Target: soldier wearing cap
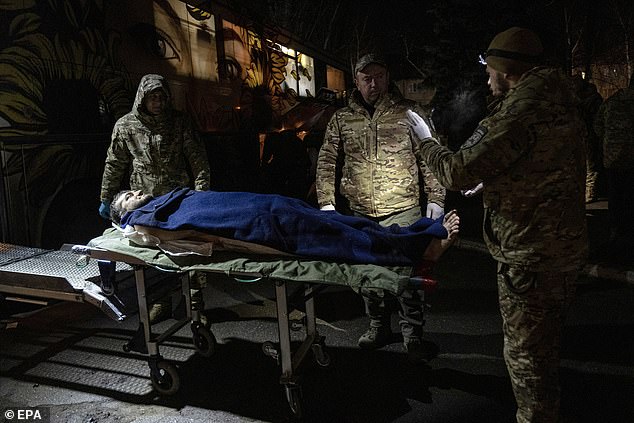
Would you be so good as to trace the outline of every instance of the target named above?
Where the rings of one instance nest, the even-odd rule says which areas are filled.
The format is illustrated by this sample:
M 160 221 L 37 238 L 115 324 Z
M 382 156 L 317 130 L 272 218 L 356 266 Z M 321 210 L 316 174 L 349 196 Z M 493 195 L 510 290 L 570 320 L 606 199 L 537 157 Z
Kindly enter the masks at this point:
M 406 111 L 410 109 L 422 114 L 422 109 L 414 102 L 403 98 L 398 89 L 390 84 L 387 64 L 378 54 L 367 54 L 359 59 L 354 67 L 355 89 L 351 95 L 348 106 L 337 111 L 329 122 L 318 159 L 316 187 L 319 206 L 323 210 L 335 210 L 369 218 L 385 226 L 394 224 L 410 225 L 421 217 L 421 183 L 428 199 L 425 211 L 427 217 L 438 218 L 443 214 L 445 191 L 423 161 L 407 124 Z M 400 305 L 400 327 L 409 359 L 415 362 L 430 358 L 435 352 L 422 342 L 423 322 L 423 292 L 416 290 L 407 290 L 397 298 Z M 362 290 L 371 327 L 359 340 L 359 347 L 371 349 L 379 348 L 392 342 L 391 313 L 386 304 L 384 290 Z
M 497 281 L 504 336 L 504 355 L 518 407 L 516 417 L 518 422 L 559 422 L 560 391 L 558 375 L 561 328 L 573 296 L 578 271 L 584 264 L 587 252 L 587 239 L 585 217 L 585 126 L 578 112 L 579 104 L 570 80 L 562 70 L 539 66 L 543 48 L 538 36 L 528 29 L 513 27 L 495 36 L 485 54 L 490 90 L 502 99 L 458 152 L 452 152 L 436 142 L 423 119 L 410 113 L 411 126 L 420 140 L 422 157 L 445 187 L 454 190 L 468 189 L 483 181 L 484 237 L 489 250 L 498 263 Z

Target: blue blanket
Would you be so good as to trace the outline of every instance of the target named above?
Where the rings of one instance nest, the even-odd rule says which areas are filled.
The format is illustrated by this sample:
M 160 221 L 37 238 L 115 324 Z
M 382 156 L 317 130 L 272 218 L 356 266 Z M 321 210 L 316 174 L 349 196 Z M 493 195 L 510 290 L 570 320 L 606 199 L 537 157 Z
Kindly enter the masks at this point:
M 435 221 L 427 218 L 422 218 L 409 227 L 395 225 L 384 227 L 369 219 L 321 211 L 300 200 L 276 195 L 235 192 L 196 191 L 184 188 L 176 190 L 154 199 L 150 203 L 123 216 L 122 225 L 139 225 L 169 230 L 179 230 L 192 229 L 223 237 L 264 245 L 299 256 L 339 262 L 411 266 L 422 260 L 423 254 L 432 237 L 447 238 L 447 232 L 441 223 L 442 218 Z

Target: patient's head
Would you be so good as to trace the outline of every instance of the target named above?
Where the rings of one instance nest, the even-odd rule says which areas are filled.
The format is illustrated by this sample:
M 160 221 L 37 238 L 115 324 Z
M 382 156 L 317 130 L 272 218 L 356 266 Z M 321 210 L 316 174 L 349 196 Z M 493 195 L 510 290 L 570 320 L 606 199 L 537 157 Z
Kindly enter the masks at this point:
M 115 195 L 110 207 L 110 215 L 113 222 L 117 224 L 120 224 L 122 216 L 127 212 L 141 207 L 152 200 L 152 196 L 148 194 L 144 194 L 141 190 L 131 191 L 133 190 L 124 190 Z

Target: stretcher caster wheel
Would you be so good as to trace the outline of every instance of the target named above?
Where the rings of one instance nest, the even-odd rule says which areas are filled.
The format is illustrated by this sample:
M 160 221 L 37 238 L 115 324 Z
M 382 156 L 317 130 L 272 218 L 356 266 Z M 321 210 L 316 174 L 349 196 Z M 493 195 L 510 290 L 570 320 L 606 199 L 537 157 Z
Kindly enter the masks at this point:
M 289 385 L 285 385 L 285 391 L 286 399 L 288 403 L 293 416 L 297 418 L 301 418 L 303 414 L 302 397 L 301 387 L 298 385 L 293 384 Z
M 193 342 L 195 348 L 197 352 L 201 355 L 205 357 L 211 357 L 215 352 L 217 342 L 214 335 L 209 329 L 204 326 L 200 324 L 192 324 Z
M 290 328 L 293 331 L 299 331 L 303 329 L 304 327 L 304 322 L 300 319 L 292 319 L 294 320 L 289 320 Z
M 270 341 L 267 341 L 262 344 L 262 350 L 264 354 L 272 358 L 277 361 L 279 361 L 279 353 L 274 343 Z
M 324 344 L 318 343 L 311 346 L 314 357 L 317 364 L 322 367 L 328 367 L 331 363 L 331 359 L 329 355 L 325 350 Z
M 179 390 L 180 384 L 180 378 L 176 367 L 172 364 L 166 361 L 158 361 L 153 369 L 151 365 L 151 378 L 154 389 L 163 395 L 173 395 Z

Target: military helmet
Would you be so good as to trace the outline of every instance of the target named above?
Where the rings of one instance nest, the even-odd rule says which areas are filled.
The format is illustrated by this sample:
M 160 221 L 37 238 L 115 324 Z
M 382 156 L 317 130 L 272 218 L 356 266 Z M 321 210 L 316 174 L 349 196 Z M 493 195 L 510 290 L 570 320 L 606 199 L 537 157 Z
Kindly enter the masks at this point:
M 528 29 L 517 27 L 513 27 L 496 35 L 491 42 L 486 52 L 486 64 L 497 71 L 510 74 L 520 75 L 540 63 L 543 51 L 543 47 L 538 35 L 534 32 Z

